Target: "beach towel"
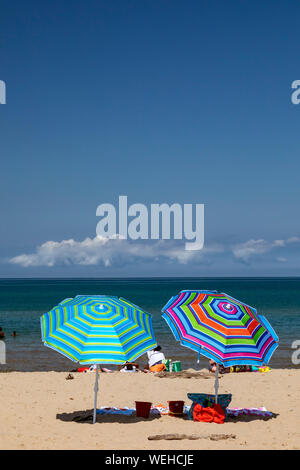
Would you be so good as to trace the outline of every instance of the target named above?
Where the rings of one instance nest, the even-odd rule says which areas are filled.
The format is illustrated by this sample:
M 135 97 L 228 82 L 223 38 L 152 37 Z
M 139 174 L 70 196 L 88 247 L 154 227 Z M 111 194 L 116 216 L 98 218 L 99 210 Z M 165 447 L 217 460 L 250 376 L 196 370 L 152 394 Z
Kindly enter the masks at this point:
M 193 421 L 206 422 L 214 422 L 219 424 L 223 424 L 225 420 L 225 413 L 221 406 L 218 404 L 214 404 L 213 406 L 209 407 L 204 407 L 199 404 L 200 403 L 195 403 L 193 410 Z
M 114 415 L 127 416 L 131 416 L 135 414 L 136 410 L 136 408 L 124 407 L 121 408 L 117 407 L 104 407 L 104 406 L 99 409 L 97 409 L 96 413 L 100 415 Z M 150 411 L 150 415 L 154 416 L 158 416 L 161 414 L 157 408 L 153 407 L 152 407 Z
M 91 367 L 81 367 L 77 369 L 77 371 L 82 373 L 83 372 L 88 372 L 90 368 Z
M 159 405 L 155 405 L 150 409 L 154 410 L 158 410 L 161 415 L 169 415 L 169 407 L 162 404 L 157 404 Z M 183 410 L 183 415 L 187 415 L 188 414 L 190 410 L 190 406 L 184 405 Z
M 266 373 L 264 372 L 269 372 L 271 370 L 269 366 L 263 366 L 259 368 L 259 372 Z
M 130 416 L 135 412 L 135 408 L 123 407 L 125 408 L 111 407 L 101 407 L 99 410 L 98 408 L 96 413 L 100 415 L 119 415 Z
M 260 416 L 267 417 L 272 417 L 273 413 L 269 411 L 264 407 L 261 407 L 257 408 L 227 408 L 227 416 L 232 417 L 234 417 L 244 415 Z

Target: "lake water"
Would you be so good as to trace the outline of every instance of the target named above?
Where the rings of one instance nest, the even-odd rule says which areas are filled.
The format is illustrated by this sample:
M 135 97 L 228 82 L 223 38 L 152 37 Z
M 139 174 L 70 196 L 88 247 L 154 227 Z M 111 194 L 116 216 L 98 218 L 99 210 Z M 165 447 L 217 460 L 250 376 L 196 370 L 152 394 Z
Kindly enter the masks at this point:
M 0 369 L 27 371 L 54 370 L 73 370 L 77 365 L 53 350 L 44 346 L 41 341 L 40 324 L 40 316 L 65 298 L 73 297 L 79 294 L 106 294 L 125 298 L 138 305 L 146 311 L 152 314 L 153 326 L 157 341 L 163 348 L 166 357 L 181 361 L 184 369 L 190 367 L 197 368 L 207 366 L 207 361 L 204 357 L 198 365 L 196 353 L 176 342 L 167 324 L 161 317 L 161 309 L 171 297 L 184 289 L 206 289 L 222 291 L 254 307 L 269 320 L 279 337 L 279 345 L 270 362 L 270 367 L 281 368 L 300 367 L 293 364 L 291 360 L 293 351 L 291 347 L 293 340 L 300 340 L 300 278 L 184 278 L 160 279 L 0 279 L 0 325 L 6 334 L 7 365 L 0 365 Z M 140 363 L 145 364 L 147 360 L 146 356 L 141 356 Z M 14 339 L 11 334 L 15 330 L 19 334 Z

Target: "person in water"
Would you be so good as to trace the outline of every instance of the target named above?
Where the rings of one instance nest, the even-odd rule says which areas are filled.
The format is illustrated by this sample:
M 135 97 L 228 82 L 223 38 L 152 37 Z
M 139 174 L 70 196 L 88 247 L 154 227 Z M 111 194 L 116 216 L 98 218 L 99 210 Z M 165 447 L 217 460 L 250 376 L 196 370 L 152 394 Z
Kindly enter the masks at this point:
M 5 338 L 5 334 L 1 326 L 0 329 L 0 339 L 4 339 Z
M 13 331 L 11 335 L 12 337 L 16 337 L 17 335 L 16 331 Z

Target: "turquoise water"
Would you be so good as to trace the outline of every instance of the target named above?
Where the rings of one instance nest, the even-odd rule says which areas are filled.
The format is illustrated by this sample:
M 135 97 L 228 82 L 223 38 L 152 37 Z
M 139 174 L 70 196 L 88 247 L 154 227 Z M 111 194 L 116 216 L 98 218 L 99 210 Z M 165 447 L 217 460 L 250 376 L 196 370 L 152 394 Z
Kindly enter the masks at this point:
M 44 346 L 41 341 L 39 317 L 65 298 L 81 294 L 107 294 L 126 298 L 152 314 L 154 331 L 158 343 L 162 345 L 166 357 L 181 361 L 184 368 L 191 367 L 195 368 L 207 366 L 207 360 L 202 359 L 199 366 L 196 362 L 197 358 L 194 352 L 179 345 L 175 340 L 166 323 L 161 317 L 161 309 L 171 296 L 184 289 L 210 289 L 222 291 L 257 308 L 260 313 L 265 315 L 279 336 L 279 345 L 270 362 L 271 367 L 299 367 L 292 364 L 291 359 L 293 351 L 290 346 L 294 340 L 300 340 L 300 278 L 205 278 L 157 279 L 14 279 L 0 280 L 0 324 L 6 334 L 7 365 L 0 368 L 31 371 L 36 370 L 72 370 L 76 364 Z M 18 334 L 17 338 L 10 337 L 14 329 Z M 142 355 L 140 364 L 146 363 L 146 357 Z

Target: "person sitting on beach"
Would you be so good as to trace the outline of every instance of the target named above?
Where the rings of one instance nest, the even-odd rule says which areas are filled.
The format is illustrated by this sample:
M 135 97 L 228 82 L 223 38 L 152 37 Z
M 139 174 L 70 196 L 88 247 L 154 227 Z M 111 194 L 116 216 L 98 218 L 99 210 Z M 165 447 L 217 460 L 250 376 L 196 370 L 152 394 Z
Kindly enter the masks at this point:
M 148 364 L 144 367 L 144 372 L 158 372 L 162 371 L 166 369 L 166 367 L 164 363 L 165 359 L 163 352 L 161 352 L 162 347 L 158 345 L 157 347 L 152 350 L 148 351 L 147 350 L 148 360 Z
M 5 334 L 3 330 L 2 331 L 2 327 L 0 327 L 0 339 L 4 339 L 5 338 Z
M 211 372 L 215 372 L 216 370 L 216 362 L 211 359 L 210 361 L 209 359 L 209 371 Z M 227 367 L 227 368 L 220 364 L 219 365 L 219 373 L 221 373 L 221 374 L 230 372 L 230 367 Z
M 139 368 L 139 365 L 136 363 L 134 363 L 126 361 L 125 364 L 121 365 L 118 366 L 119 371 L 122 372 L 137 372 Z

